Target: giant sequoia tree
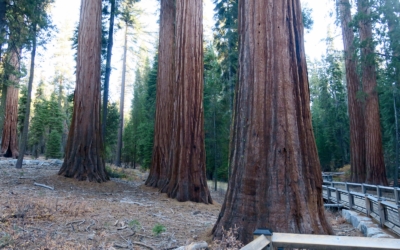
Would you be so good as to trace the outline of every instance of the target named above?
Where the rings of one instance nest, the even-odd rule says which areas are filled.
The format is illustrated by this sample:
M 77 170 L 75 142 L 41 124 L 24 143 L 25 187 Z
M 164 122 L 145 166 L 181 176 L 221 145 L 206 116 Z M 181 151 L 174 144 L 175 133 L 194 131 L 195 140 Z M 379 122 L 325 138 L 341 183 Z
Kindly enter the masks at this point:
M 351 15 L 351 6 L 349 0 L 337 0 L 342 30 L 345 57 L 346 77 L 348 97 L 348 107 L 350 126 L 351 177 L 352 182 L 361 183 L 365 181 L 366 174 L 365 161 L 365 145 L 364 115 L 363 105 L 361 99 L 356 96 L 362 91 L 359 77 L 357 71 L 356 49 L 354 45 L 354 33 L 352 28 L 350 25 L 352 20 Z
M 81 180 L 85 180 L 103 182 L 109 179 L 105 170 L 105 166 L 103 156 L 103 143 L 101 134 L 100 119 L 100 71 L 101 65 L 100 61 L 101 57 L 101 11 L 102 9 L 101 0 L 82 0 L 81 5 L 81 9 L 78 40 L 77 67 L 76 75 L 77 79 L 74 97 L 74 109 L 66 149 L 64 162 L 59 172 L 60 175 Z
M 7 157 L 17 158 L 19 154 L 18 149 L 17 125 L 18 111 L 18 97 L 19 93 L 18 86 L 19 80 L 20 58 L 20 50 L 14 46 L 9 51 L 9 56 L 7 56 L 6 63 L 8 69 L 9 67 L 8 83 L 5 106 L 5 115 L 3 128 L 2 135 L 1 146 L 1 150 L 0 154 Z
M 374 46 L 372 32 L 372 19 L 370 14 L 371 10 L 370 1 L 366 0 L 357 0 L 357 6 L 359 18 L 359 28 L 361 47 L 361 68 L 363 89 L 365 96 L 364 118 L 365 130 L 365 162 L 367 175 L 365 181 L 368 183 L 382 185 L 387 185 L 386 173 L 383 155 L 382 138 L 380 120 L 380 115 L 377 88 L 376 72 L 374 56 Z
M 203 15 L 202 0 L 176 0 L 176 11 L 175 52 L 175 69 L 174 112 L 173 131 L 171 151 L 169 160 L 171 169 L 169 181 L 167 186 L 162 191 L 167 192 L 170 197 L 175 198 L 180 201 L 192 201 L 206 203 L 212 203 L 211 197 L 207 186 L 205 162 L 204 127 L 203 102 L 203 30 L 202 21 Z
M 146 182 L 146 185 L 154 187 L 164 187 L 168 180 L 168 174 L 170 169 L 169 165 L 169 156 L 172 132 L 172 112 L 174 96 L 173 97 L 174 69 L 174 60 L 175 6 L 175 0 L 161 0 L 160 19 L 159 45 L 158 60 L 157 94 L 156 95 L 156 110 L 155 127 L 154 142 L 151 167 L 149 176 Z
M 254 229 L 266 227 L 278 232 L 326 234 L 331 232 L 325 217 L 322 196 L 322 177 L 311 122 L 309 102 L 309 92 L 303 34 L 303 27 L 300 0 L 242 0 L 239 4 L 239 34 L 240 38 L 239 71 L 239 78 L 236 90 L 230 161 L 232 173 L 224 203 L 218 220 L 213 230 L 214 236 L 220 238 L 223 230 L 239 225 L 239 240 L 246 242 L 252 241 Z

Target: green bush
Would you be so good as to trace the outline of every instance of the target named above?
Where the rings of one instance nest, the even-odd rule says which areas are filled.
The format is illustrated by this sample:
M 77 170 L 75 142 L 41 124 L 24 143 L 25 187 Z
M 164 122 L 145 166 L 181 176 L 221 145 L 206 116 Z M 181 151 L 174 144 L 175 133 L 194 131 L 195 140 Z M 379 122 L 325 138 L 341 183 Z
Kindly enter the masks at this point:
M 166 231 L 166 230 L 165 226 L 159 223 L 157 223 L 153 228 L 152 230 L 154 235 L 157 236 L 161 234 L 161 233 Z
M 54 130 L 50 133 L 49 138 L 46 147 L 46 158 L 54 158 L 58 159 L 62 157 L 61 148 L 61 134 Z
M 127 175 L 124 173 L 119 172 L 113 169 L 109 166 L 106 166 L 106 171 L 110 178 L 127 178 Z

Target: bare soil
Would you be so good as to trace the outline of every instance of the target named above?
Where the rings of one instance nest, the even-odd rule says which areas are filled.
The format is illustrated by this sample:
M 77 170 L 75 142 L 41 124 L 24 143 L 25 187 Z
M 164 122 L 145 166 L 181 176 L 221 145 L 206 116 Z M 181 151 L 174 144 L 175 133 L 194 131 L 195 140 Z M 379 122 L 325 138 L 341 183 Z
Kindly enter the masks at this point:
M 25 166 L 21 171 L 10 165 L 0 165 L 0 249 L 154 249 L 172 249 L 198 241 L 205 240 L 210 243 L 211 238 L 210 233 L 213 226 L 217 219 L 224 196 L 224 190 L 212 191 L 214 205 L 207 205 L 190 202 L 181 203 L 169 198 L 155 189 L 144 186 L 144 182 L 147 177 L 147 173 L 131 169 L 119 169 L 126 177 L 122 179 L 113 179 L 109 182 L 100 184 L 96 183 L 80 182 L 57 175 L 59 167 L 49 166 Z M 342 218 L 339 213 L 327 212 L 328 219 L 337 235 L 363 236 Z M 40 183 L 54 188 L 54 190 L 34 185 L 34 183 Z

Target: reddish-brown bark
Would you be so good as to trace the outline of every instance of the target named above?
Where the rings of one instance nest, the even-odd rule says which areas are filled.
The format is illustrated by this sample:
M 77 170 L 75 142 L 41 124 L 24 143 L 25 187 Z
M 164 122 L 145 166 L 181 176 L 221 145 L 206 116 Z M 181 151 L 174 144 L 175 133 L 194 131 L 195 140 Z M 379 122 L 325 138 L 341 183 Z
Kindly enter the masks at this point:
M 18 111 L 18 105 L 19 89 L 15 86 L 17 86 L 19 82 L 19 78 L 16 73 L 19 73 L 20 63 L 19 50 L 16 48 L 10 50 L 10 57 L 9 62 L 10 66 L 14 69 L 8 78 L 10 84 L 7 88 L 6 104 L 5 109 L 5 115 L 3 129 L 2 133 L 1 152 L 0 154 L 7 157 L 17 158 L 19 154 L 18 149 L 17 125 Z
M 146 185 L 154 187 L 163 188 L 167 184 L 169 176 L 169 155 L 171 143 L 172 128 L 173 112 L 172 113 L 174 98 L 173 94 L 174 74 L 174 62 L 175 6 L 175 0 L 161 0 L 160 21 L 158 63 L 157 92 L 154 142 L 152 160 L 152 164 L 149 176 L 146 182 Z
M 77 79 L 74 100 L 74 108 L 71 125 L 69 132 L 64 162 L 59 172 L 60 175 L 81 180 L 103 182 L 109 179 L 105 170 L 103 146 L 100 122 L 100 64 L 101 42 L 101 13 L 102 7 L 101 0 L 82 0 L 78 40 L 77 73 Z
M 351 6 L 349 0 L 337 0 L 340 16 L 341 23 L 345 57 L 346 77 L 348 96 L 348 107 L 350 126 L 350 141 L 351 163 L 351 178 L 352 182 L 361 183 L 365 182 L 366 175 L 365 158 L 365 143 L 364 116 L 363 103 L 361 98 L 357 98 L 358 93 L 362 91 L 360 80 L 357 71 L 357 64 L 354 43 L 354 33 L 352 28 L 350 25 L 352 19 L 351 16 Z
M 241 0 L 239 4 L 239 35 L 240 39 L 239 74 L 234 111 L 231 161 L 232 173 L 222 210 L 213 231 L 215 237 L 220 238 L 223 230 L 238 226 L 239 240 L 246 243 L 253 239 L 253 231 L 257 228 L 269 228 L 276 232 L 328 234 L 331 230 L 325 218 L 322 195 L 322 177 L 311 122 L 308 78 L 304 48 L 303 27 L 300 0 Z
M 207 186 L 205 163 L 204 127 L 203 104 L 203 53 L 202 0 L 176 0 L 176 20 L 175 43 L 175 72 L 174 111 L 172 144 L 169 162 L 172 163 L 170 177 L 168 184 L 162 191 L 167 192 L 169 197 L 175 198 L 179 201 L 189 201 L 200 202 L 208 204 L 213 203 Z
M 365 111 L 364 115 L 365 131 L 365 154 L 366 158 L 365 162 L 367 171 L 366 182 L 371 184 L 382 185 L 388 185 L 387 181 L 383 153 L 382 139 L 380 122 L 379 103 L 377 89 L 376 73 L 374 55 L 374 48 L 372 34 L 372 27 L 370 13 L 369 1 L 365 0 L 358 0 L 357 4 L 358 12 L 362 17 L 359 22 L 359 28 L 361 47 L 361 60 L 362 82 L 365 95 Z

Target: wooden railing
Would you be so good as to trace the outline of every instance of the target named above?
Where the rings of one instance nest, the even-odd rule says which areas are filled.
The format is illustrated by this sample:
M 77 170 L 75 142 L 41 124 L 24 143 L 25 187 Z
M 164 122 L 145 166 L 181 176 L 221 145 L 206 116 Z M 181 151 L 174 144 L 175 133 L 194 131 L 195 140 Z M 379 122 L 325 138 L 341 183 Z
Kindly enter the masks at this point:
M 286 248 L 313 249 L 327 249 L 348 250 L 352 249 L 367 250 L 377 250 L 381 249 L 390 250 L 400 249 L 400 240 L 396 239 L 378 238 L 362 238 L 362 240 L 357 240 L 357 237 L 339 236 L 312 235 L 298 234 L 273 233 L 272 235 L 268 236 L 261 235 L 252 242 L 245 246 L 240 250 L 278 250 Z
M 354 183 L 342 182 L 324 182 L 323 189 L 323 197 L 327 202 L 329 204 L 337 204 L 347 208 L 353 210 L 363 213 L 377 221 L 381 227 L 386 227 L 390 230 L 400 236 L 400 206 L 399 202 L 400 190 L 399 188 Z

